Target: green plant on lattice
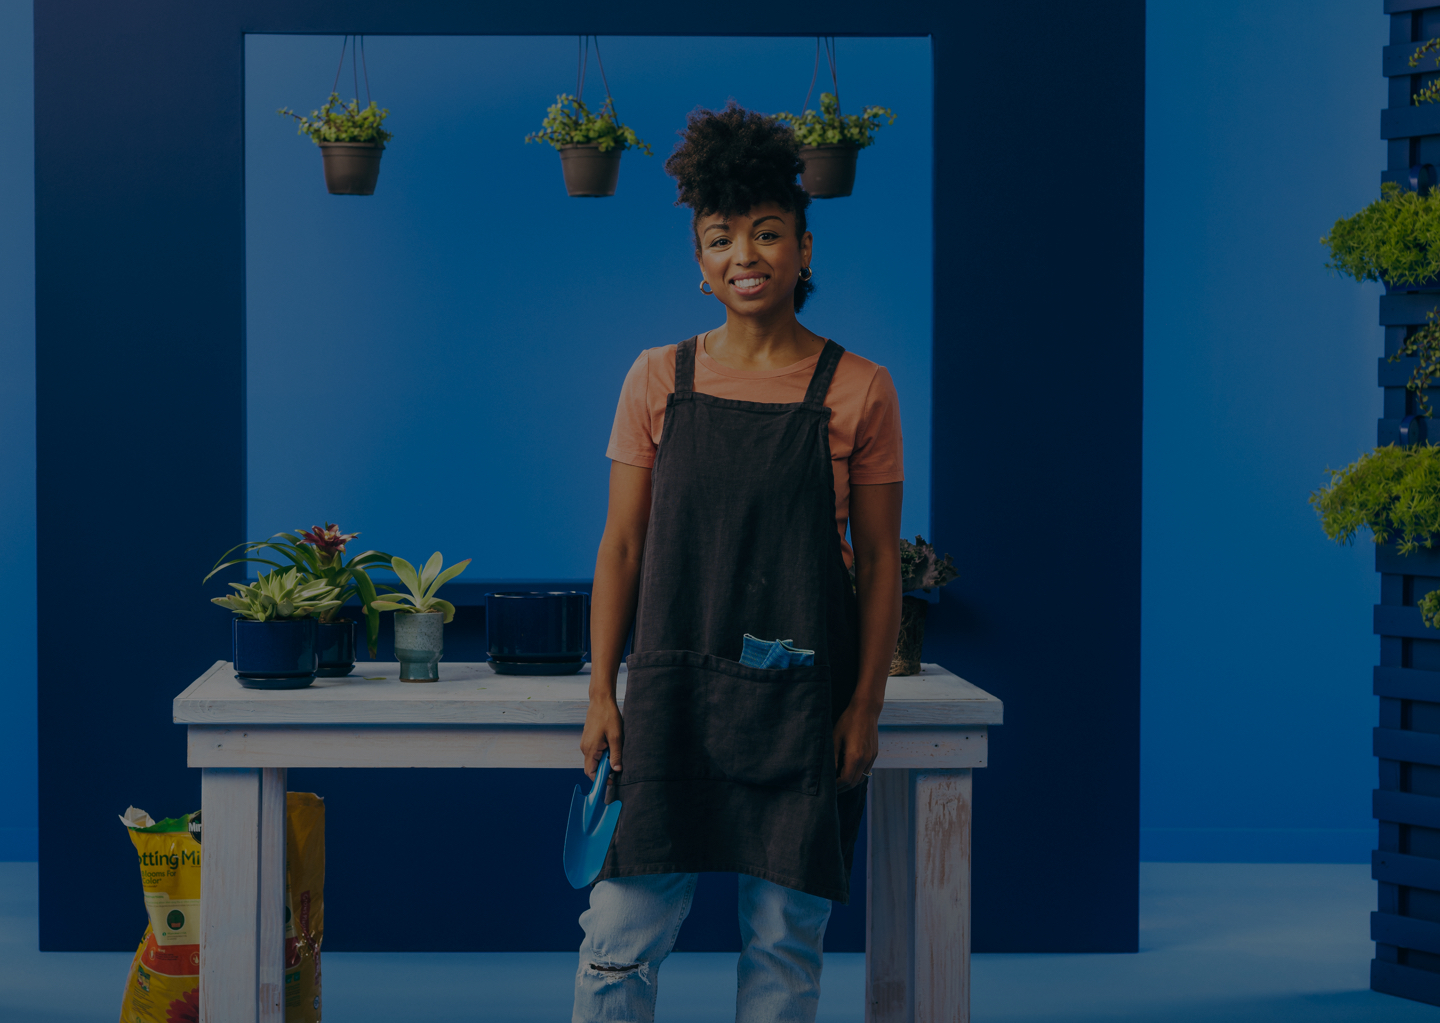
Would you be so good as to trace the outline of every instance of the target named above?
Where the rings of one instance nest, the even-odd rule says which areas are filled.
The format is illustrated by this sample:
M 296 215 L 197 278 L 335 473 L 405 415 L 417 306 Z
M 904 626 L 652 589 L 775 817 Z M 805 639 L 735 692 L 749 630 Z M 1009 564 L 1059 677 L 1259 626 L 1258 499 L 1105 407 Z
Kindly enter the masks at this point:
M 1330 233 L 1320 241 L 1330 249 L 1331 259 L 1326 266 L 1358 281 L 1384 281 L 1394 284 L 1415 284 L 1440 275 L 1440 190 L 1433 189 L 1422 195 L 1415 191 L 1405 191 L 1391 181 L 1382 184 L 1382 196 L 1353 216 L 1337 220 Z
M 1351 544 L 1360 529 L 1369 529 L 1377 545 L 1395 541 L 1398 553 L 1409 554 L 1421 547 L 1432 548 L 1440 531 L 1440 446 L 1426 444 L 1404 448 L 1393 444 L 1378 448 L 1341 470 L 1329 470 L 1330 484 L 1311 494 L 1309 501 L 1317 512 L 1326 535 L 1338 543 Z
M 1422 57 L 1428 53 L 1436 53 L 1436 66 L 1440 69 L 1440 38 L 1433 38 L 1420 45 L 1409 58 L 1409 67 L 1418 68 Z M 1415 106 L 1440 100 L 1440 78 L 1418 90 L 1412 98 L 1412 102 Z
M 1391 362 L 1397 362 L 1404 358 L 1415 358 L 1419 361 L 1412 371 L 1405 388 L 1416 395 L 1416 413 L 1423 416 L 1433 415 L 1427 391 L 1430 384 L 1440 377 L 1440 308 L 1426 313 L 1427 323 L 1403 341 L 1399 349 L 1387 359 Z

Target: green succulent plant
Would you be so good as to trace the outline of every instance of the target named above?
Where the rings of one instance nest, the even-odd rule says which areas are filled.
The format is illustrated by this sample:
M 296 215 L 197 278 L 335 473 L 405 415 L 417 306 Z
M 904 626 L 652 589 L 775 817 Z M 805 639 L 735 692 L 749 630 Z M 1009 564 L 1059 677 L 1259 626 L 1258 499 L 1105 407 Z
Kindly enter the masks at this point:
M 598 114 L 591 113 L 582 100 L 569 94 L 559 94 L 555 103 L 547 108 L 547 115 L 542 122 L 542 130 L 526 135 L 525 142 L 547 142 L 557 150 L 566 145 L 583 144 L 596 144 L 601 152 L 634 148 L 648 155 L 653 155 L 651 147 L 640 139 L 632 129 L 619 123 L 615 115 L 612 101 L 608 98 Z
M 1387 281 L 1393 284 L 1415 284 L 1440 275 L 1440 190 L 1432 189 L 1423 195 L 1416 191 L 1403 190 L 1393 182 L 1384 182 L 1381 197 L 1353 216 L 1337 220 L 1330 233 L 1320 241 L 1330 249 L 1331 259 L 1326 266 L 1359 281 Z
M 471 559 L 466 559 L 441 572 L 443 557 L 437 550 L 418 573 L 412 564 L 402 558 L 396 557 L 391 560 L 392 570 L 410 592 L 401 593 L 393 587 L 383 586 L 386 593 L 372 602 L 371 606 L 382 611 L 394 611 L 398 613 L 443 613 L 445 624 L 453 620 L 455 609 L 452 604 L 435 596 L 440 586 L 457 576 L 467 567 Z
M 203 583 L 225 568 L 247 562 L 283 569 L 288 565 L 263 557 L 252 557 L 257 551 L 273 552 L 299 571 L 306 580 L 320 580 L 336 589 L 338 604 L 319 613 L 319 619 L 325 623 L 336 620 L 340 606 L 353 597 L 359 598 L 365 614 L 367 645 L 372 660 L 377 656 L 379 612 L 371 607 L 376 595 L 376 588 L 366 569 L 390 565 L 392 555 L 370 549 L 345 561 L 345 546 L 360 533 L 341 534 L 338 526 L 327 522 L 325 526 L 274 535 L 266 540 L 246 542 L 226 551 L 204 578 Z M 239 552 L 241 557 L 231 557 Z
M 229 583 L 238 593 L 212 599 L 212 603 L 225 607 L 252 621 L 290 620 L 318 614 L 341 604 L 338 590 L 323 580 L 307 580 L 298 569 L 293 568 L 286 570 L 277 569 L 261 575 L 251 584 Z
M 843 144 L 862 149 L 874 144 L 874 132 L 885 124 L 893 124 L 896 116 L 888 107 L 866 106 L 860 115 L 841 115 L 838 98 L 834 94 L 822 92 L 820 96 L 820 113 L 808 109 L 800 115 L 784 112 L 774 115 L 774 119 L 789 122 L 800 144 L 813 146 Z
M 358 98 L 343 104 L 338 94 L 333 92 L 323 106 L 306 117 L 286 108 L 278 110 L 279 115 L 292 117 L 298 122 L 297 133 L 306 135 L 318 145 L 322 142 L 386 143 L 393 137 L 393 133 L 383 128 L 382 124 L 390 110 L 378 108 L 372 99 L 366 108 L 359 107 Z

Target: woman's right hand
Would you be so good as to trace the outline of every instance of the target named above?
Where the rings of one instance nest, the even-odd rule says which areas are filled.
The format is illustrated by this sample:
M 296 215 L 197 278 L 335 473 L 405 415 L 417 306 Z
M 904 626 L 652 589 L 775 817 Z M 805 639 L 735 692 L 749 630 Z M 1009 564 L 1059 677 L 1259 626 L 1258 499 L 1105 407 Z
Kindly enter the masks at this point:
M 613 697 L 591 696 L 580 745 L 584 760 L 584 771 L 591 780 L 595 778 L 601 756 L 608 748 L 612 772 L 618 773 L 622 770 L 621 755 L 623 740 L 623 721 L 617 704 Z

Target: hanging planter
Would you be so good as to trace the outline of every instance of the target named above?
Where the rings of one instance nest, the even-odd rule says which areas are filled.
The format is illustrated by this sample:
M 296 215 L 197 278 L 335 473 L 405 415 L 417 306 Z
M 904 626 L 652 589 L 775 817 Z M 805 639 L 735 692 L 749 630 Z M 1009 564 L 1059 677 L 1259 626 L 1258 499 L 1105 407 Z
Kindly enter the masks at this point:
M 785 111 L 774 116 L 790 124 L 800 145 L 799 154 L 804 166 L 801 177 L 802 188 L 814 199 L 846 197 L 852 194 L 859 151 L 873 144 L 875 131 L 884 124 L 893 124 L 895 116 L 889 108 L 874 106 L 865 107 L 860 115 L 842 115 L 840 109 L 837 69 L 834 38 L 823 41 L 832 77 L 833 93 L 821 92 L 820 97 L 820 113 L 807 109 L 818 70 L 821 39 L 817 38 L 816 61 L 811 86 L 799 116 Z
M 589 37 L 581 37 L 579 65 L 576 95 L 561 94 L 547 110 L 541 130 L 526 136 L 525 142 L 545 141 L 559 152 L 567 194 L 572 197 L 607 197 L 615 195 L 621 156 L 626 149 L 634 148 L 653 156 L 652 148 L 640 139 L 632 129 L 619 123 L 606 81 L 607 98 L 598 115 L 591 112 L 582 100 L 586 66 L 588 62 Z M 596 37 L 595 46 L 603 81 L 605 76 Z
M 320 148 L 327 192 L 338 195 L 372 195 L 375 189 L 385 144 L 394 136 L 381 126 L 390 111 L 378 108 L 369 95 L 368 76 L 363 53 L 363 37 L 357 37 L 357 45 L 350 48 L 357 97 L 346 103 L 341 102 L 338 92 L 338 83 L 350 37 L 342 45 L 342 54 L 331 94 L 323 106 L 306 117 L 284 107 L 278 113 L 298 121 L 297 133 L 308 136 Z M 360 75 L 363 70 L 368 106 L 361 109 L 358 99 Z

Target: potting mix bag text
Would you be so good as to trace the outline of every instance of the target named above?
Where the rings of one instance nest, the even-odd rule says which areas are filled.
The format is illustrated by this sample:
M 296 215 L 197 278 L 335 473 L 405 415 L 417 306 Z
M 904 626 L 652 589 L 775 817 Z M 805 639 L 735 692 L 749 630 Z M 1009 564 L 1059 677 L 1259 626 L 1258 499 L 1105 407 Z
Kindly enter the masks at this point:
M 201 886 L 201 813 L 156 822 L 143 811 L 131 806 L 122 817 L 138 855 L 144 901 L 149 921 L 128 973 L 119 1023 L 197 1023 L 199 1016 L 199 961 Z M 321 979 L 320 950 L 323 939 L 324 803 L 316 794 L 287 792 L 284 995 L 286 1023 L 321 1023 Z
M 199 837 L 200 813 L 155 822 L 143 811 L 131 806 L 122 817 L 138 855 L 143 896 L 149 923 L 129 969 L 119 1023 L 180 1023 L 199 1019 L 199 972 L 201 847 Z

